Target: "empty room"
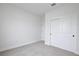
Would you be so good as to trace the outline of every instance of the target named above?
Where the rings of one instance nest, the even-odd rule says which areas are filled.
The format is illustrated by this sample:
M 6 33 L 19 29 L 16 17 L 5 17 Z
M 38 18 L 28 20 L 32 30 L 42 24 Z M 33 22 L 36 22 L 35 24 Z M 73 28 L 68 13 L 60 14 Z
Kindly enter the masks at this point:
M 78 56 L 79 54 L 79 3 L 0 3 L 0 56 Z

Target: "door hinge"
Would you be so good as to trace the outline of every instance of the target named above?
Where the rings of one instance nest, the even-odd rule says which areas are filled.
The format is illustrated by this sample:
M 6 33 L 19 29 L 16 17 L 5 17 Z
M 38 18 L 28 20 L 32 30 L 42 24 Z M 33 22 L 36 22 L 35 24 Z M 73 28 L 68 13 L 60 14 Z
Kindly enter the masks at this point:
M 52 35 L 52 33 L 49 34 Z

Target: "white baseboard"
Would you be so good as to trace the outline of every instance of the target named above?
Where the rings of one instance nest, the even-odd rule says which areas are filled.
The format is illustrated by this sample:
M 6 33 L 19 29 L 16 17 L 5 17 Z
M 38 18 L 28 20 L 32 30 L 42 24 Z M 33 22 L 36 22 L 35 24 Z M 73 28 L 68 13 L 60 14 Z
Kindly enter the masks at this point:
M 74 53 L 78 55 L 79 55 L 79 52 L 75 51 Z
M 36 40 L 34 41 L 30 41 L 32 42 L 25 43 L 18 45 L 14 46 L 1 50 L 0 51 L 1 52 L 12 49 L 20 47 L 26 45 L 33 43 L 40 41 L 42 40 Z

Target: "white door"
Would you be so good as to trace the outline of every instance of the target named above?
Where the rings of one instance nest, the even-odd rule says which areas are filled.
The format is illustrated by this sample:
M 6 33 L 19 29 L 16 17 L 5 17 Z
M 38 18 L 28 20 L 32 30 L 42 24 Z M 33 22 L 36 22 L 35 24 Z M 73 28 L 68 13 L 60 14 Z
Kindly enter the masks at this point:
M 73 24 L 73 20 L 69 19 L 62 19 L 56 18 L 58 19 L 52 19 L 51 23 L 50 24 L 50 34 L 51 40 L 50 38 L 51 45 L 61 48 L 66 50 L 73 51 L 74 51 L 75 47 L 75 37 L 74 39 L 75 35 L 74 33 L 73 35 L 74 31 L 73 28 L 74 30 Z

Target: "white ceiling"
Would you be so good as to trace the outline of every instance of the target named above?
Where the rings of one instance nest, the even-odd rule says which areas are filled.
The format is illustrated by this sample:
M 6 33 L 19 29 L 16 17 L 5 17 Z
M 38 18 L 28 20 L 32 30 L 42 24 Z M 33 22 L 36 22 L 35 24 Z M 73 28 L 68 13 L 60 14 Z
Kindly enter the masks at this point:
M 17 4 L 13 4 L 15 5 L 26 10 L 27 11 L 28 11 L 37 15 L 41 15 L 39 16 L 45 15 L 43 14 L 49 11 L 52 10 L 61 6 L 63 6 L 63 3 L 58 3 L 54 6 L 52 7 L 48 7 L 49 3 L 15 3 Z

